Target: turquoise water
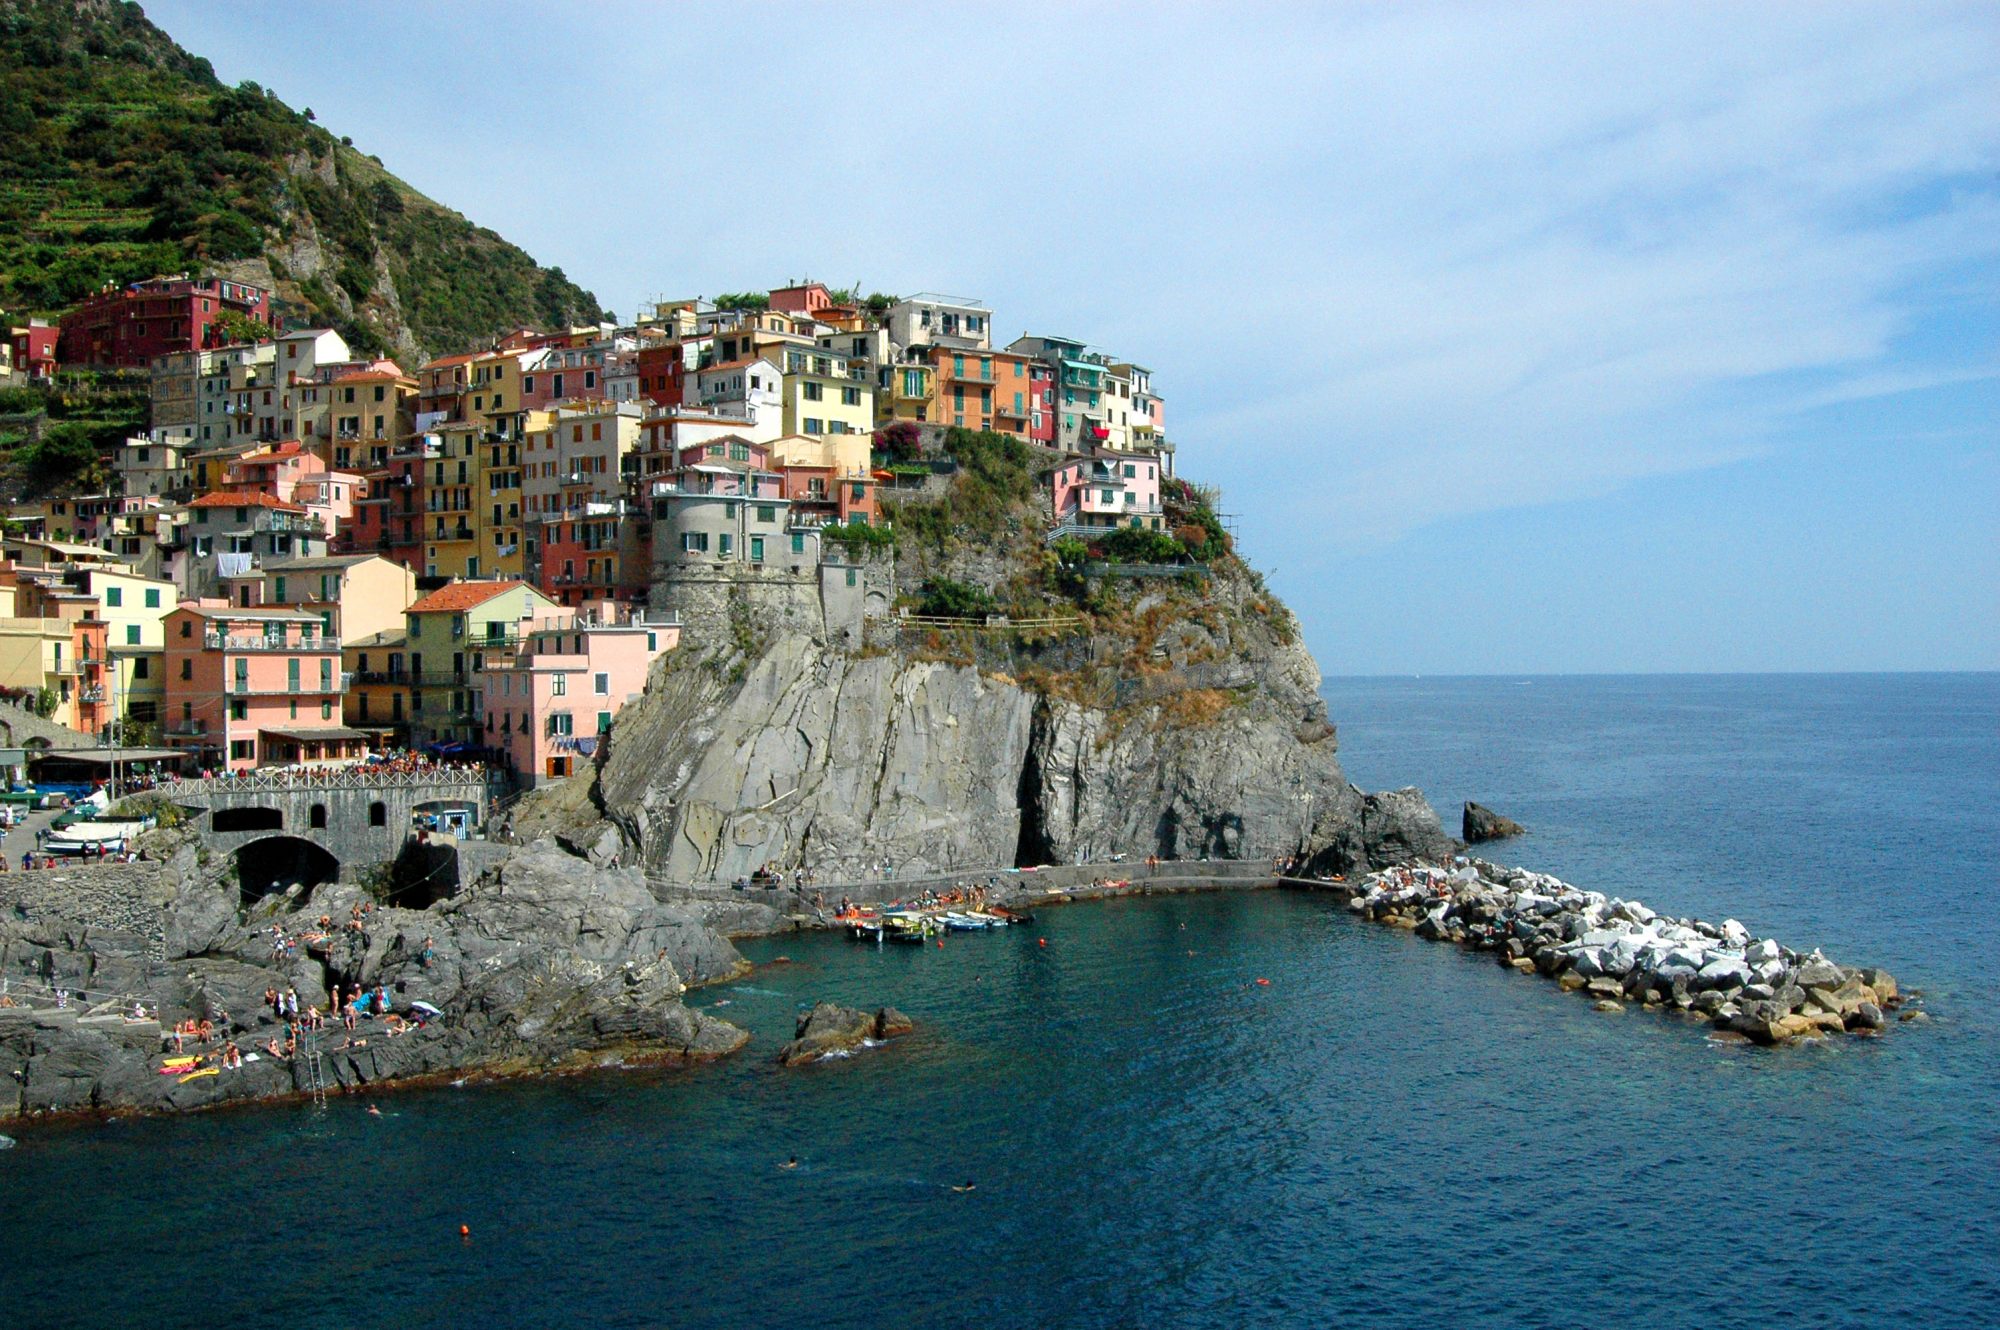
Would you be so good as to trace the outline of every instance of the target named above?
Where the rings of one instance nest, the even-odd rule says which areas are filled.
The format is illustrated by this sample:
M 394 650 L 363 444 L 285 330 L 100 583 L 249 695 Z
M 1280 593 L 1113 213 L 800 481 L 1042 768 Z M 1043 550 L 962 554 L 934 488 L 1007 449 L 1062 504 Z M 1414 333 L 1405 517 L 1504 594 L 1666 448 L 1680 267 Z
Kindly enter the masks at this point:
M 1351 774 L 1366 785 L 1425 783 L 1443 805 L 1474 796 L 1531 826 L 1508 856 L 1675 910 L 1727 913 L 1847 959 L 1879 961 L 1933 996 L 1933 1026 L 1777 1054 L 1709 1045 L 1698 1028 L 1630 1012 L 1614 1017 L 1474 957 L 1353 921 L 1324 898 L 1268 893 L 1161 898 L 1045 911 L 1035 927 L 880 951 L 821 936 L 752 944 L 755 976 L 702 996 L 756 1035 L 745 1055 L 716 1068 L 390 1095 L 378 1121 L 352 1103 L 30 1131 L 0 1159 L 0 1324 L 616 1325 L 1255 1325 L 1994 1324 L 2000 1301 L 2000 1039 L 1980 1001 L 1993 982 L 1993 810 L 2000 792 L 2000 680 L 1907 678 L 1342 681 L 1327 688 Z M 800 1071 L 770 1065 L 798 1002 L 821 996 L 904 1008 L 920 1025 L 908 1040 Z

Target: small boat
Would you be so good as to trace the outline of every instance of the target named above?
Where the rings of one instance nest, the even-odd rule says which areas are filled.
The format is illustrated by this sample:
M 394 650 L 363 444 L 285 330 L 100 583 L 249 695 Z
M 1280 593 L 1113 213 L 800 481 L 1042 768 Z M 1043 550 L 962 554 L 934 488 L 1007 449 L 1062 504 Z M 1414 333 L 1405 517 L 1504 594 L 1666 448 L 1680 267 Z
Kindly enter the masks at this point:
M 948 930 L 961 932 L 982 931 L 995 925 L 995 921 L 970 913 L 952 912 L 946 914 L 943 918 L 944 927 Z
M 1021 912 L 1015 911 L 1003 906 L 992 906 L 988 912 L 1004 924 L 1015 925 L 1025 925 L 1034 923 L 1034 917 L 1032 913 Z

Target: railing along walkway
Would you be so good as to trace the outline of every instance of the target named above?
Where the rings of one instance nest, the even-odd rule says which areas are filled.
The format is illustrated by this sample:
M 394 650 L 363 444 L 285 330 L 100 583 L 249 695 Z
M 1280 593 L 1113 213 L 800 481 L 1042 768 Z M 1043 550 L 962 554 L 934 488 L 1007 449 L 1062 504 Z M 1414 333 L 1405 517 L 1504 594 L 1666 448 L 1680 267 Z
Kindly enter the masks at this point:
M 387 771 L 365 768 L 338 768 L 298 771 L 256 771 L 228 776 L 187 778 L 170 776 L 145 789 L 129 791 L 133 795 L 156 793 L 171 795 L 271 791 L 276 792 L 320 788 L 376 789 L 439 786 L 485 786 L 498 783 L 497 777 L 482 769 L 439 767 L 426 769 Z

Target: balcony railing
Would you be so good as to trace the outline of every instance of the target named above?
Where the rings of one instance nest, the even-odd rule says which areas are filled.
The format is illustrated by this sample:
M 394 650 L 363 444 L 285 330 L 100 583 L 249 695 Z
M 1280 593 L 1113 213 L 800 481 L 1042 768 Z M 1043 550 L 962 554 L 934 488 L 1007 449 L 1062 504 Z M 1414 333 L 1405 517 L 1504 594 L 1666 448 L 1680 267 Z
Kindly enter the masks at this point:
M 232 635 L 208 631 L 203 637 L 203 647 L 234 652 L 309 653 L 336 651 L 341 647 L 337 636 L 329 633 L 319 633 L 294 639 L 252 635 Z
M 352 675 L 344 672 L 333 676 L 331 683 L 322 683 L 317 679 L 302 679 L 296 683 L 273 684 L 232 677 L 226 680 L 225 693 L 231 697 L 313 695 L 344 693 L 351 684 Z
M 367 670 L 350 672 L 349 677 L 352 683 L 360 685 L 378 685 L 409 686 L 414 676 L 406 670 L 378 671 Z

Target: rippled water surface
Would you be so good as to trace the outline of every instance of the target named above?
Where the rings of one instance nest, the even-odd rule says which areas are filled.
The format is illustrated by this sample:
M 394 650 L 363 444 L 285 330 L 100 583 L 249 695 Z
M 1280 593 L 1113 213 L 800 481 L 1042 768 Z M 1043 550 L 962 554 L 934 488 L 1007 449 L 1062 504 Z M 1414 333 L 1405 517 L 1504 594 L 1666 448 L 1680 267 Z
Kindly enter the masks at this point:
M 2000 1322 L 2000 1041 L 1982 1003 L 1993 984 L 1995 809 L 2000 803 L 2000 680 L 1900 678 L 1345 681 L 1327 687 L 1350 772 L 1363 785 L 1423 783 L 1443 808 L 1477 797 L 1531 826 L 1507 856 L 1676 911 L 1725 914 L 1850 960 L 1881 962 L 1931 995 L 1931 1027 L 1775 1054 L 1710 1045 L 1698 1027 L 1630 1012 L 1614 1016 L 1470 956 L 1353 921 L 1325 898 L 1268 893 L 1163 898 L 1045 911 L 1035 927 L 881 952 L 823 936 L 750 944 L 757 975 L 700 997 L 756 1035 L 747 1054 L 716 1068 L 390 1095 L 378 1121 L 351 1103 L 28 1131 L 0 1160 L 0 1325 L 632 1325 L 1845 1325 L 1973 1326 Z M 799 1002 L 821 996 L 904 1008 L 920 1025 L 908 1040 L 796 1072 L 769 1065 Z

